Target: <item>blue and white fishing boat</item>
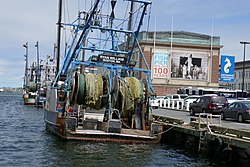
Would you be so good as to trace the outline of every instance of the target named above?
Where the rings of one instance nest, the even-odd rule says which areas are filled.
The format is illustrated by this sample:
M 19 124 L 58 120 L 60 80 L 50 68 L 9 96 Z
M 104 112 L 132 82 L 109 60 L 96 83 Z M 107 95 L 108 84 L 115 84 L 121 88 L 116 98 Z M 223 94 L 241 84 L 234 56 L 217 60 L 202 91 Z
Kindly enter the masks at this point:
M 150 70 L 145 59 L 137 38 L 140 31 L 147 8 L 152 3 L 147 0 L 133 0 L 119 1 L 113 0 L 109 1 L 101 0 L 96 0 L 88 12 L 86 11 L 79 12 L 77 19 L 72 24 L 61 23 L 59 16 L 58 28 L 69 26 L 73 27 L 74 33 L 73 39 L 68 49 L 63 61 L 62 66 L 58 68 L 57 75 L 52 85 L 47 91 L 47 96 L 44 117 L 46 128 L 50 131 L 65 139 L 71 140 L 102 141 L 129 143 L 152 143 L 159 142 L 162 130 L 162 126 L 153 122 L 152 115 L 149 103 L 150 97 L 153 93 L 150 76 Z M 143 68 L 132 59 L 135 57 L 139 58 L 143 63 L 146 68 Z M 125 16 L 120 18 L 115 15 L 119 16 L 124 9 Z M 130 10 L 125 9 L 125 5 L 130 6 Z M 119 11 L 115 8 L 119 5 Z M 59 59 L 57 64 L 59 67 Z

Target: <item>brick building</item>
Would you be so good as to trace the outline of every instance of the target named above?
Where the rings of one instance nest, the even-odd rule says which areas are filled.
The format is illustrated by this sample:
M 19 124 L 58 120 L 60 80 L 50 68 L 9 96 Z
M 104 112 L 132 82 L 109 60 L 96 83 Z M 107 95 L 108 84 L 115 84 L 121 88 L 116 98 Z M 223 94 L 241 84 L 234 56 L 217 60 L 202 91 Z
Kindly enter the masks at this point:
M 189 32 L 181 31 L 174 31 L 171 36 L 171 31 L 166 31 L 164 32 L 141 32 L 138 37 L 143 52 L 150 69 L 151 69 L 151 75 L 152 83 L 154 90 L 157 95 L 165 95 L 173 93 L 177 93 L 177 90 L 183 87 L 192 87 L 217 88 L 219 80 L 219 70 L 220 50 L 222 47 L 220 44 L 220 37 L 215 36 L 213 37 L 207 35 Z M 138 66 L 145 68 L 145 65 L 142 60 L 137 59 L 139 56 L 134 55 L 134 59 L 138 61 Z

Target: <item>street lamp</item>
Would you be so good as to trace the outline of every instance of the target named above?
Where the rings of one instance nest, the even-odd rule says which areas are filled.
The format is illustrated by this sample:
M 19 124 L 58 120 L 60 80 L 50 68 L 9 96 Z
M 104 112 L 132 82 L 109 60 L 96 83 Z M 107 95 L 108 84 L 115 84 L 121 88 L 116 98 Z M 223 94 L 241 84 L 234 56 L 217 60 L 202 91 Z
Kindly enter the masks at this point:
M 242 80 L 242 96 L 243 98 L 244 85 L 245 71 L 245 46 L 248 44 L 250 44 L 250 42 L 247 42 L 243 41 L 245 42 L 241 42 L 239 43 L 244 45 L 243 61 L 243 67 Z

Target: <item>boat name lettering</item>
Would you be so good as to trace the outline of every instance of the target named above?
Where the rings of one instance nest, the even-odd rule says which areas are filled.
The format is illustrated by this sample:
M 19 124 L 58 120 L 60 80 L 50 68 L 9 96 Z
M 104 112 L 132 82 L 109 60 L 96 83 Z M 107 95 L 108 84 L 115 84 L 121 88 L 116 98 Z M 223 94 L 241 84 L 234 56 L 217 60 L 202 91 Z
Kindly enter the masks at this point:
M 107 63 L 116 64 L 120 64 L 122 65 L 126 63 L 126 58 L 124 57 L 115 56 L 105 55 L 99 55 L 99 62 Z

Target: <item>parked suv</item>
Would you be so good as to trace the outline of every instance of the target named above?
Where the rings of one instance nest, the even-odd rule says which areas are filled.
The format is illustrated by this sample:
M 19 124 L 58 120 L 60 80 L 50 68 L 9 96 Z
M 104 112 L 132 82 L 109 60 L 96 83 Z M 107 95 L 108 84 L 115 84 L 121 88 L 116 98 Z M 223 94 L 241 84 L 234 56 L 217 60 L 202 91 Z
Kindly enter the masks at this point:
M 204 95 L 192 103 L 191 104 L 189 108 L 190 114 L 191 115 L 195 115 L 195 113 L 205 113 L 220 114 L 220 110 L 228 105 L 228 103 L 227 99 L 223 96 L 219 96 L 212 94 L 214 95 Z

